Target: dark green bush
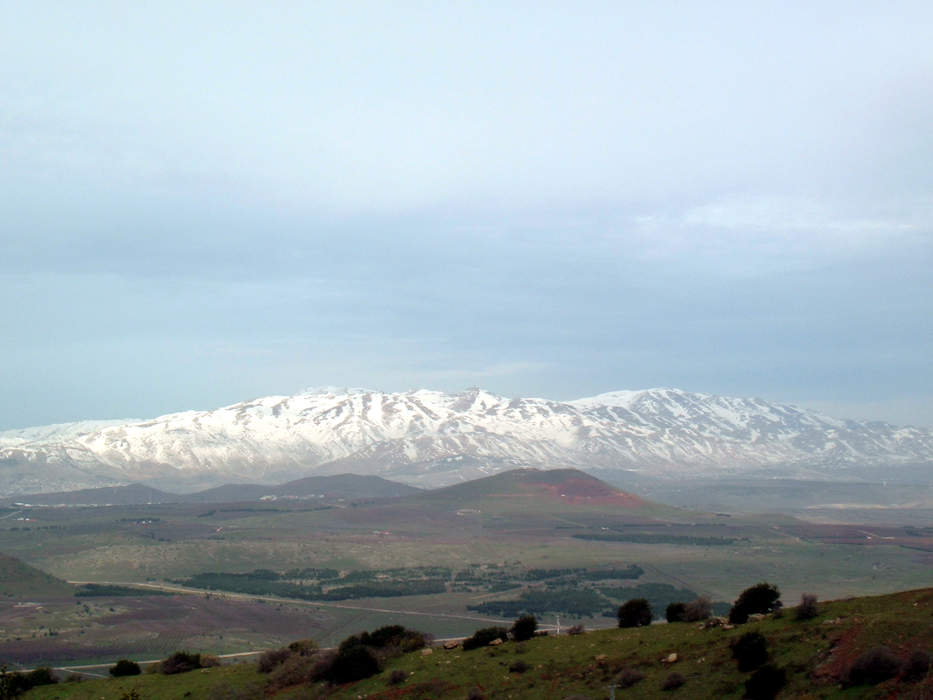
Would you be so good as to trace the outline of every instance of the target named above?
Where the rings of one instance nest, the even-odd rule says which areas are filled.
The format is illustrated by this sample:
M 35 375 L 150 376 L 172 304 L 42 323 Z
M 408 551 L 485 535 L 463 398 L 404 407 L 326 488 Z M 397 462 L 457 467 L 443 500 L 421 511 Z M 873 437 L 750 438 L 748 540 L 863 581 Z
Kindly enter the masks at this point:
M 759 632 L 750 632 L 731 642 L 732 657 L 737 660 L 739 670 L 744 672 L 753 670 L 764 664 L 768 658 L 767 641 Z
M 911 654 L 904 667 L 902 675 L 903 679 L 908 682 L 914 682 L 922 679 L 929 673 L 931 666 L 931 653 L 921 649 L 916 649 Z
M 686 604 L 681 602 L 673 602 L 668 605 L 665 612 L 665 617 L 668 623 L 682 622 L 685 621 L 686 608 Z
M 364 679 L 377 674 L 380 670 L 379 662 L 372 650 L 366 646 L 358 644 L 339 651 L 333 661 L 328 674 L 328 679 L 338 684 L 342 684 Z
M 535 615 L 524 615 L 515 620 L 510 630 L 512 638 L 516 641 L 525 641 L 533 637 L 537 628 L 538 623 Z
M 159 664 L 159 669 L 162 674 L 169 675 L 187 672 L 201 668 L 200 654 L 192 654 L 182 651 L 178 651 L 165 659 Z
M 652 613 L 651 607 L 647 600 L 643 598 L 637 598 L 626 601 L 617 611 L 618 626 L 623 628 L 644 626 L 651 625 Z
M 138 675 L 141 673 L 141 669 L 137 663 L 131 660 L 125 659 L 120 659 L 109 670 L 110 675 L 114 677 L 120 677 Z
M 686 679 L 680 673 L 674 672 L 669 675 L 662 684 L 661 689 L 665 691 L 670 691 L 678 689 L 686 683 Z
M 765 582 L 761 582 L 744 590 L 734 604 L 730 612 L 729 619 L 732 624 L 741 624 L 746 623 L 750 614 L 766 614 L 779 610 L 782 606 L 780 599 L 780 591 L 776 585 Z
M 528 663 L 523 660 L 517 660 L 510 665 L 509 668 L 510 673 L 517 673 L 519 674 L 524 673 L 532 667 Z
M 746 680 L 744 698 L 751 700 L 773 700 L 788 681 L 785 670 L 769 664 L 762 666 L 757 670 Z
M 318 645 L 313 639 L 304 639 L 300 640 L 296 640 L 288 645 L 288 649 L 295 654 L 302 656 L 310 656 L 320 649 Z
M 503 627 L 489 627 L 476 630 L 472 636 L 464 640 L 462 646 L 464 650 L 470 650 L 486 646 L 495 639 L 500 639 L 507 642 L 508 636 L 508 631 Z
M 857 658 L 848 669 L 843 680 L 845 686 L 864 685 L 873 685 L 897 676 L 904 666 L 903 661 L 898 657 L 886 646 L 879 646 L 866 651 Z
M 645 674 L 633 669 L 625 669 L 619 673 L 615 680 L 617 685 L 622 688 L 629 688 L 637 684 L 645 678 Z

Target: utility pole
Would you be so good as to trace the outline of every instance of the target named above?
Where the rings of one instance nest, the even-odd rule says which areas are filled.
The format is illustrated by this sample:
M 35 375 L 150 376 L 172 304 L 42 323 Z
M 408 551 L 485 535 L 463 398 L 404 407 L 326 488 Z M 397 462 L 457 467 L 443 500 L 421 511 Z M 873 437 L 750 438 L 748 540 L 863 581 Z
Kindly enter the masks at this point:
M 609 687 L 610 691 L 610 700 L 615 700 L 615 690 L 617 686 L 615 684 L 611 684 Z
M 556 631 L 556 635 L 559 636 L 560 634 L 560 618 L 559 614 L 557 614 L 556 619 L 556 626 L 557 630 Z

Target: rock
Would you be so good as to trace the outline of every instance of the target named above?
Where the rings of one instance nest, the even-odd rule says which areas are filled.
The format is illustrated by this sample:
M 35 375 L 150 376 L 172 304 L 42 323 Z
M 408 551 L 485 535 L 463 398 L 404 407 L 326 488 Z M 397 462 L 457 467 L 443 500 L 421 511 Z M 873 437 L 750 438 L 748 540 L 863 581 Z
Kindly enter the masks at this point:
M 460 642 L 456 640 L 451 640 L 443 643 L 443 648 L 447 650 L 451 650 L 460 647 Z
M 735 625 L 727 623 L 723 623 L 725 624 L 721 625 L 721 629 L 726 630 L 731 630 L 735 628 Z
M 677 662 L 679 657 L 677 653 L 672 653 L 668 655 L 668 656 L 661 660 L 661 663 L 668 664 L 672 664 Z
M 489 642 L 488 646 L 498 646 L 502 644 L 503 644 L 503 640 L 500 638 L 496 638 Z
M 749 621 L 760 621 L 766 619 L 767 615 L 759 613 L 753 613 L 748 616 Z
M 701 624 L 700 629 L 708 629 L 720 627 L 728 623 L 727 619 L 723 617 L 711 617 Z
M 433 654 L 433 649 L 431 648 L 425 648 L 421 650 L 421 656 L 425 656 Z

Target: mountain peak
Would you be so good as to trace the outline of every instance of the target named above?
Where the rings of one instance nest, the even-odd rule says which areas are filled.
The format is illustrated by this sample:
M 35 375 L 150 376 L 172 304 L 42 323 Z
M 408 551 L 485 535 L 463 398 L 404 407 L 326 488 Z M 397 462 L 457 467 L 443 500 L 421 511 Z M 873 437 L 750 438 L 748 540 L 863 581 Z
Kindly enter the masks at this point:
M 933 464 L 933 430 L 896 427 L 880 423 L 837 420 L 812 411 L 762 400 L 693 393 L 674 388 L 616 391 L 565 402 L 534 398 L 506 398 L 475 386 L 455 394 L 425 389 L 398 393 L 328 388 L 290 396 L 268 396 L 209 411 L 189 411 L 147 420 L 69 429 L 20 431 L 21 435 L 0 438 L 0 458 L 6 467 L 0 477 L 0 495 L 101 486 L 140 480 L 174 490 L 192 490 L 227 482 L 276 483 L 309 476 L 353 471 L 421 485 L 444 485 L 520 467 L 559 467 L 638 471 L 661 477 L 738 475 L 760 472 L 828 477 L 853 466 L 887 469 L 896 464 Z

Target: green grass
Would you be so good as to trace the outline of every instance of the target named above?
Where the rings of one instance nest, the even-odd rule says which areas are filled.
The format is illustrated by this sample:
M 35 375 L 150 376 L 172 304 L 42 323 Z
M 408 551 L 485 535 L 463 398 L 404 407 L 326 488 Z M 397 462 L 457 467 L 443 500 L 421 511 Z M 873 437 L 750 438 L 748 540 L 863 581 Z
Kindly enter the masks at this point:
M 789 684 L 780 697 L 821 698 L 930 697 L 933 692 L 933 674 L 911 685 L 892 680 L 881 685 L 841 689 L 840 679 L 847 666 L 864 650 L 884 643 L 902 656 L 917 648 L 933 650 L 933 588 L 888 595 L 822 603 L 816 619 L 797 622 L 791 609 L 779 618 L 771 617 L 731 629 L 701 629 L 697 623 L 661 624 L 644 628 L 599 630 L 576 636 L 547 637 L 470 651 L 434 649 L 431 654 L 413 653 L 391 660 L 379 675 L 345 687 L 302 686 L 277 693 L 275 698 L 422 698 L 462 700 L 473 687 L 481 687 L 487 698 L 562 698 L 575 694 L 593 698 L 607 697 L 609 684 L 626 668 L 643 674 L 645 678 L 628 691 L 618 690 L 618 697 L 661 698 L 741 698 L 749 674 L 738 671 L 730 653 L 730 642 L 748 631 L 758 631 L 767 638 L 772 662 L 788 672 Z M 128 681 L 93 681 L 36 689 L 25 696 L 26 700 L 59 699 L 116 700 L 127 688 L 136 687 L 144 698 L 213 697 L 223 688 L 242 687 L 260 693 L 262 678 L 245 665 L 168 677 L 144 676 Z M 660 686 L 672 671 L 684 675 L 687 684 L 675 691 L 663 691 Z M 392 687 L 387 680 L 394 670 L 409 674 L 404 683 Z M 529 667 L 523 674 L 509 671 L 519 660 Z M 674 664 L 661 663 L 672 652 L 679 657 Z

